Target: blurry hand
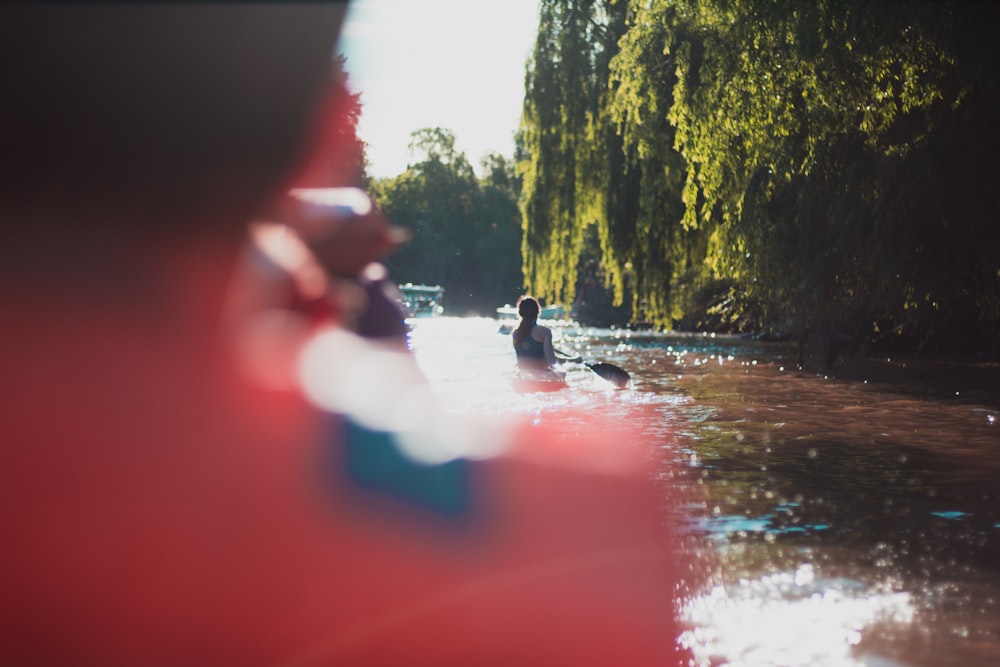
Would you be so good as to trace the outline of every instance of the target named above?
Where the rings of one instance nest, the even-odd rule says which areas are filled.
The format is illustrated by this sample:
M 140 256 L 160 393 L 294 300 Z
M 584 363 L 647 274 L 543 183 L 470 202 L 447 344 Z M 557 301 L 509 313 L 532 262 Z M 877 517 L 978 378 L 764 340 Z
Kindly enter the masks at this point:
M 409 239 L 409 233 L 404 229 L 392 226 L 384 216 L 377 212 L 369 197 L 362 190 L 354 188 L 293 189 L 278 207 L 277 220 L 294 230 L 329 274 L 338 277 L 357 277 L 367 265 L 388 255 Z

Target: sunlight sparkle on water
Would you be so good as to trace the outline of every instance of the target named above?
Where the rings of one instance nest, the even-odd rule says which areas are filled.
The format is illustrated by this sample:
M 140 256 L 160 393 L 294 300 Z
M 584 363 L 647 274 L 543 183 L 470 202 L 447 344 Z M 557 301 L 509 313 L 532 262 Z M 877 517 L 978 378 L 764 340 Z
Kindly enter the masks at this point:
M 410 346 L 421 370 L 428 379 L 435 393 L 452 413 L 514 415 L 560 408 L 586 409 L 589 402 L 598 402 L 603 405 L 610 400 L 628 403 L 637 397 L 634 392 L 617 390 L 609 383 L 597 377 L 581 364 L 564 364 L 566 379 L 572 391 L 521 394 L 514 390 L 513 382 L 516 377 L 516 361 L 509 335 L 499 334 L 497 321 L 489 318 L 462 318 L 441 317 L 411 320 Z M 555 347 L 565 351 L 572 349 L 586 356 L 590 353 L 589 345 L 584 344 L 578 347 L 560 327 L 554 326 Z
M 302 353 L 298 366 L 299 381 L 309 399 L 323 409 L 347 415 L 363 427 L 392 434 L 399 449 L 417 462 L 434 464 L 461 457 L 482 458 L 497 455 L 510 441 L 510 432 L 526 415 L 538 423 L 557 418 L 549 414 L 572 410 L 583 416 L 597 406 L 614 422 L 616 413 L 624 416 L 649 401 L 650 395 L 616 388 L 580 364 L 566 364 L 566 380 L 571 390 L 545 393 L 520 393 L 515 390 L 516 362 L 509 335 L 501 335 L 495 319 L 438 317 L 410 321 L 409 350 L 375 343 L 339 329 L 332 329 L 315 336 Z M 570 335 L 557 331 L 557 347 L 580 350 Z M 573 420 L 561 413 L 560 422 L 572 428 Z
M 494 455 L 502 449 L 506 440 L 503 427 L 490 420 L 452 414 L 445 409 L 408 351 L 366 340 L 340 329 L 330 329 L 314 337 L 301 356 L 299 364 L 300 384 L 312 402 L 325 410 L 348 415 L 360 425 L 373 430 L 392 433 L 400 450 L 418 462 L 428 464 L 439 463 L 460 457 L 481 458 Z
M 867 590 L 852 580 L 820 578 L 808 562 L 795 570 L 768 574 L 755 579 L 742 579 L 734 584 L 716 586 L 705 594 L 688 601 L 683 610 L 683 618 L 695 626 L 682 635 L 682 642 L 692 650 L 699 665 L 712 665 L 713 656 L 726 655 L 735 664 L 749 667 L 781 665 L 812 665 L 849 666 L 866 664 L 854 658 L 855 647 L 864 639 L 864 629 L 877 621 L 905 623 L 913 621 L 914 609 L 909 594 Z
M 566 364 L 567 391 L 522 394 L 514 390 L 516 362 L 510 340 L 494 319 L 443 317 L 411 321 L 410 353 L 374 348 L 363 342 L 348 354 L 367 355 L 398 387 L 364 379 L 374 366 L 361 359 L 332 359 L 319 346 L 312 351 L 317 366 L 303 373 L 315 402 L 396 431 L 398 445 L 417 460 L 432 462 L 459 456 L 489 456 L 519 424 L 537 424 L 548 436 L 625 425 L 615 442 L 627 446 L 630 432 L 652 437 L 653 457 L 682 464 L 678 474 L 667 464 L 657 478 L 688 487 L 695 501 L 678 504 L 679 520 L 692 531 L 691 562 L 708 564 L 707 580 L 695 576 L 681 605 L 685 641 L 695 656 L 694 666 L 884 667 L 956 664 L 994 666 L 1000 626 L 993 564 L 1000 527 L 996 508 L 996 405 L 969 405 L 966 389 L 957 401 L 950 386 L 945 401 L 896 394 L 875 380 L 850 383 L 796 371 L 783 350 L 736 337 L 628 332 L 553 325 L 557 347 L 574 351 L 589 362 L 608 361 L 631 372 L 636 384 L 619 391 L 580 364 Z M 967 585 L 953 580 L 979 571 L 989 574 Z M 886 531 L 882 519 L 889 516 L 900 531 Z M 919 582 L 907 577 L 911 566 L 921 567 Z M 913 536 L 919 536 L 921 552 L 914 554 Z M 937 662 L 926 662 L 929 646 Z

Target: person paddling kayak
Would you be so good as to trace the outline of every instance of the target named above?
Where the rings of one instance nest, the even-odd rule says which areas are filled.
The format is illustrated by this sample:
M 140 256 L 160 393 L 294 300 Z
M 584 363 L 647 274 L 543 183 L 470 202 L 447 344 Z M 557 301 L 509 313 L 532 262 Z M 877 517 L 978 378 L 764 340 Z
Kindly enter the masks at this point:
M 560 388 L 566 384 L 562 372 L 554 370 L 555 364 L 568 363 L 584 363 L 581 356 L 572 357 L 564 352 L 554 349 L 552 341 L 552 333 L 550 329 L 536 323 L 541 310 L 540 305 L 534 297 L 524 295 L 518 301 L 518 312 L 521 318 L 519 325 L 512 333 L 513 344 L 517 358 L 521 385 L 527 384 L 531 391 Z M 587 367 L 599 376 L 621 389 L 630 385 L 631 379 L 629 373 L 613 364 L 605 363 L 585 363 Z
M 513 344 L 517 359 L 521 380 L 531 382 L 533 386 L 539 383 L 543 383 L 540 388 L 554 388 L 564 386 L 565 380 L 562 373 L 556 372 L 553 367 L 557 364 L 567 361 L 579 361 L 579 359 L 564 359 L 556 356 L 552 341 L 552 333 L 550 329 L 536 323 L 541 310 L 539 302 L 533 297 L 525 295 L 519 299 L 517 305 L 521 321 L 512 334 Z
M 537 319 L 540 312 L 540 306 L 537 300 L 530 296 L 522 296 L 517 302 L 518 312 L 521 320 L 518 326 L 512 333 L 513 345 L 517 358 L 519 369 L 529 371 L 550 370 L 557 362 L 552 342 L 552 331 L 547 327 L 537 324 Z

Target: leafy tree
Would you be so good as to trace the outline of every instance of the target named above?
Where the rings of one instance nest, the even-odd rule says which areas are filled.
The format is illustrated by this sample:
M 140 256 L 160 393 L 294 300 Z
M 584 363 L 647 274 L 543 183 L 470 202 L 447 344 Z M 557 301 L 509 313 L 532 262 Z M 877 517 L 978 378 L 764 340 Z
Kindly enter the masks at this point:
M 829 327 L 828 364 L 834 359 L 844 322 L 853 322 L 854 334 L 870 337 L 872 316 L 897 326 L 920 311 L 956 290 L 954 262 L 932 257 L 939 248 L 955 253 L 955 235 L 938 235 L 941 222 L 952 216 L 925 200 L 941 173 L 923 158 L 962 105 L 961 68 L 947 38 L 963 25 L 951 6 L 941 3 L 818 3 L 802 6 L 774 3 L 691 2 L 687 4 L 688 35 L 697 35 L 674 45 L 683 56 L 671 118 L 678 130 L 678 143 L 690 166 L 686 188 L 687 216 L 717 223 L 725 240 L 715 258 L 777 312 L 795 313 L 802 329 L 808 317 Z
M 841 1 L 669 0 L 595 1 L 543 0 L 538 39 L 527 77 L 519 172 L 524 180 L 525 278 L 536 289 L 558 298 L 572 294 L 590 224 L 599 228 L 600 270 L 619 300 L 631 291 L 634 318 L 644 317 L 660 324 L 714 321 L 716 326 L 775 325 L 804 331 L 821 327 L 830 335 L 829 362 L 844 337 L 876 343 L 890 332 L 905 334 L 922 346 L 955 339 L 955 332 L 974 330 L 1000 353 L 1000 273 L 995 156 L 1000 142 L 994 119 L 1000 97 L 998 58 L 989 31 L 1000 15 L 991 3 Z M 692 308 L 710 312 L 692 318 Z
M 601 5 L 594 0 L 541 0 L 539 32 L 526 75 L 526 91 L 520 134 L 522 148 L 517 168 L 523 183 L 521 209 L 524 228 L 522 246 L 526 287 L 538 296 L 557 302 L 573 299 L 576 284 L 578 259 L 583 247 L 584 232 L 594 205 L 578 185 L 578 177 L 588 169 L 588 120 L 595 111 L 594 99 L 604 81 L 597 73 L 592 45 L 604 45 Z
M 480 182 L 480 195 L 478 201 L 478 216 L 482 224 L 482 235 L 477 243 L 476 252 L 481 299 L 484 304 L 479 310 L 485 314 L 492 314 L 495 306 L 515 302 L 522 292 L 521 221 L 517 203 L 520 191 L 520 180 L 517 176 L 512 161 L 496 153 L 491 153 L 482 159 L 483 177 Z
M 663 54 L 661 37 L 628 42 L 637 32 L 628 28 L 644 18 L 642 7 L 631 8 L 624 0 L 600 2 L 552 0 L 542 3 L 539 36 L 526 79 L 526 95 L 521 131 L 524 150 L 517 165 L 525 183 L 522 201 L 526 282 L 531 290 L 555 300 L 571 300 L 584 279 L 592 292 L 595 274 L 611 288 L 614 304 L 628 300 L 634 317 L 666 326 L 681 313 L 673 287 L 689 288 L 701 275 L 701 259 L 705 252 L 706 236 L 680 226 L 684 210 L 679 187 L 685 175 L 684 161 L 673 148 L 673 130 L 666 121 L 673 73 L 662 69 L 667 85 L 660 115 L 644 106 L 665 91 L 660 82 L 630 77 L 635 61 L 655 59 Z M 579 273 L 581 258 L 594 262 L 589 244 L 597 240 L 599 264 L 582 277 Z M 587 234 L 590 225 L 597 225 L 597 237 Z M 619 44 L 630 52 L 619 55 Z
M 711 230 L 685 220 L 685 205 L 682 195 L 687 168 L 685 158 L 675 149 L 676 131 L 667 118 L 673 101 L 677 62 L 670 56 L 668 45 L 673 35 L 665 29 L 640 29 L 632 27 L 619 39 L 620 50 L 609 63 L 609 126 L 621 136 L 618 170 L 624 172 L 630 187 L 620 191 L 619 206 L 602 225 L 604 260 L 617 294 L 621 294 L 626 278 L 633 277 L 633 312 L 643 319 L 665 327 L 673 325 L 685 313 L 685 306 L 712 276 L 704 262 Z M 632 26 L 656 26 L 662 28 L 676 24 L 673 6 L 667 3 L 633 4 L 627 23 Z
M 517 209 L 517 183 L 510 164 L 498 155 L 488 157 L 489 171 L 481 184 L 466 157 L 456 149 L 454 133 L 442 128 L 424 128 L 413 133 L 410 148 L 415 160 L 400 176 L 376 182 L 372 190 L 382 210 L 394 223 L 411 229 L 414 238 L 386 262 L 396 281 L 439 284 L 446 288 L 446 309 L 455 314 L 475 313 L 492 314 L 497 306 L 513 298 L 521 284 L 519 242 L 520 222 Z

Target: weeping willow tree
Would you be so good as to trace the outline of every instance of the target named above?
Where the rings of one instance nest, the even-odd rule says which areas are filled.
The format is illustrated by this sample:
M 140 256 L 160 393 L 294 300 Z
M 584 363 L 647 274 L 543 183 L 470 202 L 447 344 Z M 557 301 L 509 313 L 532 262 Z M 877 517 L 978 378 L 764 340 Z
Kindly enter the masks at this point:
M 1000 259 L 994 250 L 999 245 L 996 153 L 1000 148 L 1000 129 L 990 120 L 1000 109 L 1000 61 L 988 32 L 1000 14 L 990 3 L 737 0 L 543 0 L 538 43 L 529 67 L 522 130 L 525 150 L 522 159 L 525 275 L 531 287 L 554 298 L 571 297 L 585 229 L 598 227 L 604 273 L 620 301 L 630 289 L 635 313 L 667 325 L 691 308 L 693 291 L 723 285 L 717 304 L 738 311 L 760 303 L 759 321 L 828 327 L 831 341 L 845 328 L 855 333 L 939 328 L 963 310 L 974 324 L 993 323 L 995 346 L 1000 346 Z
M 630 28 L 620 41 L 620 50 L 610 62 L 610 103 L 608 109 L 610 122 L 620 136 L 622 153 L 628 172 L 636 177 L 635 189 L 627 193 L 633 198 L 634 218 L 611 214 L 601 226 L 605 262 L 618 296 L 626 278 L 631 278 L 633 286 L 633 312 L 650 322 L 667 327 L 684 314 L 683 305 L 706 276 L 705 258 L 711 237 L 711 227 L 695 224 L 685 217 L 685 205 L 682 196 L 687 169 L 685 159 L 676 149 L 676 131 L 668 119 L 677 79 L 677 61 L 671 54 L 670 44 L 677 38 L 670 30 L 679 24 L 669 3 L 650 4 L 634 2 L 627 17 Z
M 526 287 L 538 295 L 557 301 L 571 301 L 575 295 L 579 262 L 589 226 L 598 223 L 608 205 L 608 194 L 613 188 L 609 167 L 609 155 L 615 152 L 616 135 L 606 126 L 607 66 L 625 22 L 615 18 L 615 3 L 595 0 L 541 0 L 538 37 L 526 72 L 526 91 L 520 131 L 521 152 L 517 167 L 523 186 L 520 204 L 524 229 L 522 249 Z
M 586 1 L 542 0 L 539 34 L 526 79 L 526 96 L 520 136 L 523 154 L 518 168 L 524 183 L 522 200 L 524 275 L 529 289 L 555 300 L 573 300 L 578 283 L 577 269 L 590 228 L 596 226 L 603 277 L 612 290 L 615 304 L 630 298 L 632 315 L 666 326 L 672 319 L 670 290 L 676 276 L 686 270 L 684 253 L 678 253 L 678 227 L 662 222 L 680 220 L 680 198 L 674 194 L 678 181 L 677 153 L 651 151 L 635 142 L 628 143 L 616 105 L 622 91 L 612 75 L 612 64 L 627 33 L 634 13 L 625 0 Z M 663 116 L 659 128 L 669 132 Z
M 895 295 L 908 291 L 900 263 L 907 253 L 879 228 L 899 225 L 907 217 L 898 206 L 892 215 L 880 214 L 879 204 L 886 194 L 884 176 L 896 170 L 919 168 L 910 158 L 934 131 L 934 112 L 956 100 L 945 91 L 954 61 L 936 37 L 941 16 L 931 4 L 818 2 L 805 4 L 684 0 L 672 4 L 686 29 L 672 46 L 679 65 L 670 117 L 689 168 L 684 190 L 686 224 L 716 224 L 719 239 L 708 259 L 716 271 L 726 273 L 778 313 L 794 317 L 803 332 L 807 313 L 829 325 L 832 342 L 843 319 L 864 320 L 885 297 L 887 285 Z

